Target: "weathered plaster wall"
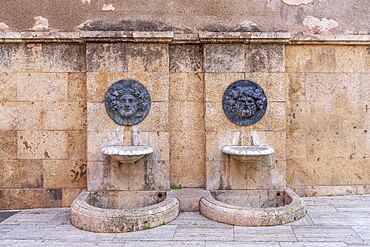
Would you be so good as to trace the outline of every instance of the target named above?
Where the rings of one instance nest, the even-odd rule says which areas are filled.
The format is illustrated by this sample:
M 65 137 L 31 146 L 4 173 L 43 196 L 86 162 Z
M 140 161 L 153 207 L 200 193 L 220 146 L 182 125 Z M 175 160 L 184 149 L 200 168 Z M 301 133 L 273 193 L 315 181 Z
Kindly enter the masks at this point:
M 124 1 L 116 0 L 60 0 L 54 1 L 32 0 L 14 0 L 12 1 L 1 1 L 0 14 L 0 22 L 7 26 L 13 30 L 24 30 L 34 28 L 50 28 L 56 30 L 74 30 L 84 23 L 81 27 L 86 29 L 125 30 L 166 30 L 195 31 L 199 30 L 218 31 L 252 30 L 271 31 L 288 31 L 293 33 L 302 32 L 330 32 L 334 33 L 353 32 L 370 32 L 369 17 L 370 2 L 366 0 L 241 0 L 154 0 L 150 1 L 144 0 L 128 0 Z M 35 24 L 33 18 L 40 15 L 49 21 L 46 27 L 44 19 L 37 18 Z
M 150 190 L 168 190 L 171 184 L 180 184 L 184 187 L 205 187 L 209 189 L 264 189 L 268 186 L 282 187 L 286 184 L 303 195 L 357 193 L 369 193 L 370 181 L 370 140 L 368 131 L 370 122 L 370 58 L 368 45 L 306 45 L 275 43 L 243 43 L 234 39 L 234 43 L 201 43 L 184 44 L 167 41 L 149 43 L 121 41 L 112 42 L 32 43 L 3 43 L 0 47 L 0 159 L 0 208 L 15 208 L 67 206 L 89 179 L 89 189 Z M 147 118 L 136 126 L 124 128 L 115 124 L 104 111 L 103 96 L 113 82 L 123 78 L 139 79 L 148 89 L 152 98 L 152 108 Z M 251 79 L 263 86 L 268 98 L 268 108 L 265 117 L 258 123 L 249 127 L 241 127 L 229 121 L 223 112 L 221 102 L 223 92 L 229 84 L 240 79 Z M 108 164 L 107 159 L 99 153 L 100 146 L 110 144 L 148 144 L 156 149 L 148 163 L 126 168 L 120 176 L 107 181 L 103 176 L 116 173 L 117 166 Z M 222 146 L 232 144 L 250 145 L 251 135 L 256 143 L 272 145 L 276 152 L 272 169 L 242 166 L 221 153 Z M 261 178 L 269 182 L 261 184 Z

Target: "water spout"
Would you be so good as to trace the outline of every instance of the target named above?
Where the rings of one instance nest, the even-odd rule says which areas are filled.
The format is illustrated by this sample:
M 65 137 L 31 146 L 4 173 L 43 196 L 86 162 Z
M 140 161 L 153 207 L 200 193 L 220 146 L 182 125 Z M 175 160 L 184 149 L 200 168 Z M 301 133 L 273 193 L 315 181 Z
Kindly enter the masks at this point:
M 260 145 L 260 139 L 258 135 L 255 131 L 252 131 L 250 135 L 250 139 L 251 143 L 252 146 L 256 145 Z

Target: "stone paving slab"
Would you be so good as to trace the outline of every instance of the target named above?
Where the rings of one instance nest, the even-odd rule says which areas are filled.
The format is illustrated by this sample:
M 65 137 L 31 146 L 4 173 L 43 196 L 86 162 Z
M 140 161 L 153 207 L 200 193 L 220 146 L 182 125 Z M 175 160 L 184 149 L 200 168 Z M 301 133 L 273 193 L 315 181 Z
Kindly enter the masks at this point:
M 178 226 L 175 233 L 174 240 L 197 240 L 202 241 L 200 240 L 209 241 L 232 241 L 233 239 L 233 228 L 231 227 L 227 227 L 223 228 L 219 227 L 197 227 L 199 226 L 194 227 Z
M 212 221 L 195 212 L 181 213 L 176 220 L 167 225 L 139 232 L 125 233 L 96 233 L 84 231 L 77 229 L 70 224 L 70 212 L 69 208 L 23 210 L 9 217 L 0 223 L 0 247 L 36 247 L 79 247 L 92 246 L 109 247 L 137 247 L 165 247 L 169 246 L 192 247 L 313 247 L 370 247 L 370 195 L 368 196 L 356 196 L 334 197 L 304 198 L 308 205 L 308 215 L 299 221 L 282 226 L 264 227 L 250 227 L 232 226 Z
M 280 245 L 280 247 L 347 247 L 346 243 L 342 242 L 281 242 Z
M 281 226 L 259 227 L 248 227 L 234 226 L 234 237 L 235 241 L 264 241 L 269 242 L 274 241 L 278 242 L 279 241 L 297 241 L 297 240 L 291 227 L 289 226 Z
M 116 240 L 162 240 L 160 241 L 168 240 L 172 240 L 174 237 L 177 226 L 173 225 L 167 225 L 159 227 L 142 231 L 133 232 L 128 234 L 126 233 L 120 233 L 116 234 L 115 239 Z
M 358 235 L 351 227 L 347 226 L 292 226 L 295 234 L 298 240 L 304 242 L 311 242 L 309 241 L 318 242 L 335 242 L 358 243 L 363 243 L 363 241 Z

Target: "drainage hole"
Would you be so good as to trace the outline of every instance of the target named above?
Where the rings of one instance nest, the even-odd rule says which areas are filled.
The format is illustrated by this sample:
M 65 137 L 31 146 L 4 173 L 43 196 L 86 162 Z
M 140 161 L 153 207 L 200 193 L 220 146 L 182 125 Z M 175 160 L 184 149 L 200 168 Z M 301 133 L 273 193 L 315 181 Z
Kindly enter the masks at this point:
M 276 196 L 281 196 L 281 194 L 282 193 L 278 192 L 277 191 Z

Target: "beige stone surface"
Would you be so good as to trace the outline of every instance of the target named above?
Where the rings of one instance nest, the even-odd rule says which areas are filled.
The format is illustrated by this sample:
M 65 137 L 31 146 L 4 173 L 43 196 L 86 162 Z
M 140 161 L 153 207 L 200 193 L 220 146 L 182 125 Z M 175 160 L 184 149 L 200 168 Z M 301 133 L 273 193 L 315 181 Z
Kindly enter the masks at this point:
M 169 61 L 168 44 L 153 44 L 147 43 L 141 44 L 129 43 L 127 49 L 128 55 L 128 72 L 151 72 L 164 73 L 168 73 L 169 69 Z
M 169 45 L 169 59 L 170 71 L 171 73 L 198 72 L 203 72 L 203 48 L 201 45 L 193 44 L 178 44 L 174 45 Z
M 205 73 L 205 101 L 208 102 L 221 102 L 222 100 L 223 94 L 227 87 L 234 82 L 238 80 L 246 79 L 244 73 Z
M 42 160 L 0 160 L 0 173 L 1 171 L 0 180 L 0 187 L 5 189 L 24 188 L 43 188 L 43 184 L 44 180 L 43 177 Z
M 170 101 L 173 102 L 203 102 L 204 98 L 204 73 L 170 73 Z
M 54 160 L 45 160 L 42 162 L 43 170 L 43 187 L 47 189 L 64 188 L 84 188 L 86 184 L 86 161 Z
M 245 61 L 245 57 L 244 44 L 205 44 L 204 47 L 204 68 L 205 72 L 244 72 L 245 68 L 244 65 Z
M 13 77 L 11 73 L 3 72 L 1 73 L 0 74 L 0 99 L 2 102 L 11 101 L 15 101 L 17 96 L 17 87 L 16 82 Z
M 245 70 L 247 72 L 285 72 L 284 45 L 278 44 L 249 44 L 251 45 L 246 45 L 245 49 L 245 63 L 246 61 Z
M 0 157 L 5 160 L 10 160 L 19 158 L 18 157 L 17 149 L 18 151 L 17 143 L 17 132 L 15 131 L 0 131 Z
M 127 71 L 127 43 L 118 42 L 116 43 L 88 43 L 86 46 L 86 59 L 87 71 L 92 72 L 106 71 L 112 72 Z
M 165 42 L 128 42 L 118 39 L 113 42 L 88 42 L 84 44 L 60 42 L 42 42 L 0 44 L 0 110 L 0 162 L 3 166 L 0 178 L 0 190 L 4 192 L 5 198 L 16 207 L 55 206 L 68 205 L 81 188 L 90 182 L 89 189 L 150 190 L 169 189 L 171 183 L 189 187 L 256 189 L 266 186 L 281 187 L 285 185 L 285 172 L 287 184 L 303 194 L 368 193 L 370 146 L 369 130 L 370 126 L 369 54 L 367 45 L 339 45 L 325 44 L 297 45 L 298 38 L 290 44 L 234 43 L 217 43 L 216 34 L 201 33 L 202 43 L 197 44 Z M 103 100 L 107 89 L 113 82 L 126 78 L 137 79 L 145 85 L 151 94 L 152 103 L 150 112 L 144 121 L 132 127 L 125 127 L 115 124 L 106 113 Z M 267 112 L 259 122 L 251 126 L 240 126 L 233 123 L 224 115 L 221 102 L 224 90 L 233 82 L 242 79 L 253 80 L 262 86 L 268 98 Z M 251 145 L 251 135 L 257 143 L 271 145 L 276 150 L 272 169 L 248 168 L 232 161 L 228 166 L 229 157 L 220 151 L 224 145 Z M 154 148 L 154 154 L 134 167 L 118 168 L 99 152 L 104 145 L 148 145 Z M 87 174 L 72 182 L 72 170 L 87 162 Z M 11 207 L 10 203 L 0 207 Z
M 68 137 L 67 132 L 61 131 L 18 131 L 17 139 L 18 149 L 18 158 L 21 159 L 68 159 Z

